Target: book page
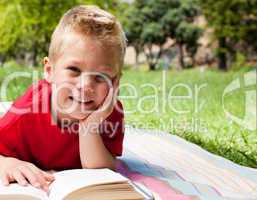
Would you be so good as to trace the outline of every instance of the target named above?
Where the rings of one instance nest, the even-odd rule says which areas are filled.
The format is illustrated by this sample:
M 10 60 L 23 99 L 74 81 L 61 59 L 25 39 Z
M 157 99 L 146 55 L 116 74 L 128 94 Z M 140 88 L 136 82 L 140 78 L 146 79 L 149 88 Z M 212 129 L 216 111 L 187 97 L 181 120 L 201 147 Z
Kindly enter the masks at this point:
M 6 200 L 8 195 L 13 196 L 30 196 L 36 198 L 34 199 L 43 200 L 48 200 L 47 193 L 40 189 L 38 189 L 30 185 L 26 186 L 20 186 L 20 185 L 16 183 L 12 183 L 7 186 L 4 186 L 0 181 L 0 200 L 4 198 L 4 196 Z M 31 199 L 33 199 L 32 197 Z M 24 200 L 24 197 L 23 198 Z
M 50 186 L 50 193 L 49 198 L 52 200 L 60 200 L 66 196 L 68 194 L 76 190 L 84 187 L 87 186 L 98 184 L 110 183 L 115 182 L 126 182 L 129 180 L 118 173 L 108 169 L 75 169 L 73 170 L 67 170 L 55 173 L 54 172 L 55 180 Z

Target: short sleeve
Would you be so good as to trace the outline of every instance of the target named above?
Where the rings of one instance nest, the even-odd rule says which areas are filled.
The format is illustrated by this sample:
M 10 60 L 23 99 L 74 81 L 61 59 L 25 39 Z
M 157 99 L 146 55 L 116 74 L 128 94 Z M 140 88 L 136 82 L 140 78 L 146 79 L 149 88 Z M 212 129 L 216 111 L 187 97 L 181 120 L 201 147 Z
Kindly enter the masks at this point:
M 17 148 L 20 144 L 22 142 L 20 139 L 19 129 L 20 127 L 20 121 L 21 117 L 14 114 L 10 112 L 7 112 L 0 120 L 0 155 L 2 155 L 8 157 L 13 157 L 18 158 L 18 155 Z
M 122 105 L 120 101 L 117 101 L 117 103 L 111 114 L 101 125 L 100 129 L 100 133 L 101 135 L 105 146 L 113 156 L 121 156 L 122 154 L 123 147 L 124 131 L 125 127 L 124 120 L 124 114 Z

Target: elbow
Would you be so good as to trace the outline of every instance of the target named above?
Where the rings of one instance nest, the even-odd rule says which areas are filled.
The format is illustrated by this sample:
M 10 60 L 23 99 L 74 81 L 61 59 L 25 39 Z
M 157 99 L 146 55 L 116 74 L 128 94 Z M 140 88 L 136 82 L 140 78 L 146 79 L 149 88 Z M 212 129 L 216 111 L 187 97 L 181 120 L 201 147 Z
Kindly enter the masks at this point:
M 115 158 L 113 161 L 109 163 L 110 162 L 106 163 L 92 163 L 94 162 L 90 163 L 91 162 L 84 163 L 86 162 L 82 163 L 81 164 L 83 169 L 98 169 L 107 168 L 111 170 L 116 171 Z

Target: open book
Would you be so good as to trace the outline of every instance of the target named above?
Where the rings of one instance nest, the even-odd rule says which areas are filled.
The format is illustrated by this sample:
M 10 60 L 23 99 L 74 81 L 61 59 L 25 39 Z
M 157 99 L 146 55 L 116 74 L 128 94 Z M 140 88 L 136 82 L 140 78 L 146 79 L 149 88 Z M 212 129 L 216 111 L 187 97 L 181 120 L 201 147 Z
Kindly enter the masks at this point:
M 73 170 L 67 170 L 54 173 L 55 179 L 51 184 L 49 188 L 49 192 L 47 193 L 42 190 L 35 188 L 31 186 L 21 186 L 16 183 L 13 183 L 8 186 L 3 186 L 0 182 L 0 200 L 115 200 L 133 200 L 154 199 L 148 192 L 137 186 L 128 179 L 120 174 L 108 169 L 75 169 Z

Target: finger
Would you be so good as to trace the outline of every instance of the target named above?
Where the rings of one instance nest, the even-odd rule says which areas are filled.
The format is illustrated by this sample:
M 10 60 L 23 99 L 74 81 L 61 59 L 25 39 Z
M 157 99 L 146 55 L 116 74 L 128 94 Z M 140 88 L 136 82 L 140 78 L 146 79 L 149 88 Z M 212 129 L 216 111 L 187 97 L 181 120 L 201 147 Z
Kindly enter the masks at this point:
M 28 167 L 23 167 L 22 170 L 22 172 L 24 175 L 28 180 L 30 184 L 37 188 L 39 188 L 46 184 L 43 178 L 36 174 L 32 168 Z
M 38 187 L 40 187 L 45 191 L 47 192 L 48 190 L 48 180 L 45 175 L 45 172 L 42 170 L 33 165 L 32 169 L 37 178 L 37 180 L 40 184 L 40 186 Z M 53 180 L 52 179 L 52 177 L 51 179 L 49 175 L 49 179 Z
M 114 105 L 114 101 L 115 91 L 113 87 L 111 88 L 110 88 L 105 100 L 104 104 L 105 108 L 107 111 L 108 112 L 110 112 L 112 109 Z
M 8 186 L 10 181 L 9 179 L 10 179 L 8 174 L 3 174 L 1 178 L 2 182 L 2 183 L 4 186 Z
M 16 169 L 18 170 L 14 170 L 12 174 L 13 178 L 16 180 L 19 185 L 26 186 L 28 183 L 20 170 Z
M 118 85 L 115 89 L 114 87 L 113 101 L 113 103 L 115 106 L 117 102 L 117 98 L 119 94 L 119 90 Z
M 112 100 L 112 105 L 111 103 L 112 107 L 115 107 L 116 104 L 118 99 L 117 98 L 119 93 L 119 89 L 118 86 L 116 86 L 114 87 L 112 93 L 113 91 Z
M 104 111 L 104 112 L 107 111 L 111 104 L 113 93 L 113 87 L 111 87 L 108 92 L 106 96 L 98 110 L 96 110 L 96 113 L 100 113 Z
M 115 106 L 117 99 L 117 98 L 119 91 L 119 83 L 120 79 L 121 78 L 117 77 L 113 80 L 113 89 L 114 87 L 113 95 L 113 102 Z
M 119 80 L 120 80 L 118 76 L 117 76 L 113 79 L 112 83 L 114 88 L 116 89 L 117 88 L 119 84 Z
M 55 179 L 54 175 L 46 172 L 44 171 L 43 170 L 43 174 L 46 180 L 50 182 L 54 181 Z

